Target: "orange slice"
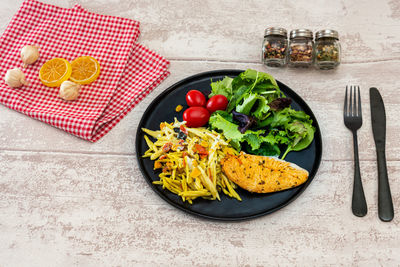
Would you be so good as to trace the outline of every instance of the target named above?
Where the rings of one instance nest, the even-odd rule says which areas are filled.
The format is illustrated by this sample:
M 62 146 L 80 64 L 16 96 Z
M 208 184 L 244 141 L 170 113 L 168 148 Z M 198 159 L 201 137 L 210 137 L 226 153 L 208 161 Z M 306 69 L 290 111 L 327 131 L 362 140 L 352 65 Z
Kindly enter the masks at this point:
M 72 69 L 72 73 L 70 79 L 72 81 L 79 84 L 89 84 L 96 80 L 98 77 L 100 73 L 100 65 L 96 59 L 90 56 L 84 56 L 77 58 L 71 62 Z
M 62 82 L 68 80 L 71 74 L 72 70 L 71 64 L 66 60 L 62 58 L 54 58 L 44 63 L 39 72 L 39 79 L 41 80 L 43 84 L 49 87 L 56 87 L 60 86 Z

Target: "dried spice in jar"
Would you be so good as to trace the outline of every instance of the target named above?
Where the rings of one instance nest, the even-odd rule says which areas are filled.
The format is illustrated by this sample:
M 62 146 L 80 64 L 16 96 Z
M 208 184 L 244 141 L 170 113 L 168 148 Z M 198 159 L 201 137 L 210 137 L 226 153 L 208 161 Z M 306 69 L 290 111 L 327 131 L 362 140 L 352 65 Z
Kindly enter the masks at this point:
M 280 67 L 286 65 L 287 55 L 286 57 L 287 51 L 287 47 L 288 43 L 287 38 L 287 32 L 284 28 L 270 27 L 265 30 L 263 45 L 262 50 L 262 60 L 265 65 L 273 67 Z
M 315 46 L 315 66 L 320 69 L 332 69 L 336 67 L 340 64 L 341 48 L 339 40 L 338 32 L 334 30 L 321 30 L 316 33 L 315 38 L 316 41 Z
M 289 50 L 288 61 L 289 65 L 295 67 L 309 67 L 313 62 L 313 34 L 311 30 L 305 29 L 297 29 L 291 31 L 290 34 Z

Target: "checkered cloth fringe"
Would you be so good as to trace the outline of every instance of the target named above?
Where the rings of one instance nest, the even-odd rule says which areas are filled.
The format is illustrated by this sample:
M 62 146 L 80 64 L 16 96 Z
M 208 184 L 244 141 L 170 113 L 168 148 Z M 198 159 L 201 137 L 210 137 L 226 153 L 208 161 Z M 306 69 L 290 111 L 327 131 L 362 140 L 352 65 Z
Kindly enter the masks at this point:
M 0 103 L 12 109 L 66 131 L 81 138 L 94 142 L 101 138 L 109 131 L 138 103 L 166 78 L 169 74 L 169 62 L 159 55 L 136 42 L 140 33 L 138 21 L 88 12 L 79 5 L 75 5 L 72 9 L 62 8 L 42 3 L 35 0 L 27 0 L 22 5 L 7 27 L 0 40 L 0 76 L 4 77 L 7 70 L 20 66 L 31 85 L 13 89 L 5 83 L 3 78 L 0 82 Z M 87 55 L 93 56 L 100 63 L 101 71 L 99 78 L 91 84 L 82 86 L 78 100 L 70 102 L 65 101 L 58 97 L 58 88 L 45 87 L 38 78 L 40 68 L 47 61 L 56 57 L 64 58 L 70 61 L 78 57 Z M 38 61 L 23 70 L 20 55 L 21 48 L 26 45 L 38 45 L 40 49 L 40 57 Z

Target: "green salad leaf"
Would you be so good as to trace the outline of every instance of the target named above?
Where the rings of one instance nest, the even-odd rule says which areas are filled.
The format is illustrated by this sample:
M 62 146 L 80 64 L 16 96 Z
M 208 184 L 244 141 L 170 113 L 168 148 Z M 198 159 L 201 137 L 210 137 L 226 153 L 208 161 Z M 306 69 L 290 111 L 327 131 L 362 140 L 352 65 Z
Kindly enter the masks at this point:
M 305 133 L 295 134 L 295 139 L 293 139 L 293 142 L 289 144 L 287 148 L 282 157 L 283 160 L 289 152 L 292 151 L 299 151 L 304 149 L 308 147 L 312 142 L 314 138 L 314 136 L 315 128 L 310 125 L 311 124 L 304 123 L 303 125 L 305 129 Z
M 233 93 L 232 90 L 232 84 L 233 78 L 227 77 L 227 76 L 222 80 L 214 82 L 211 82 L 211 86 L 212 90 L 210 96 L 209 94 L 209 98 L 216 95 L 223 95 L 227 97 L 229 99 L 231 98 Z
M 303 111 L 297 111 L 289 107 L 277 112 L 273 112 L 272 111 L 273 115 L 269 117 L 264 121 L 260 123 L 262 127 L 268 127 L 272 128 L 277 129 L 270 132 L 274 135 L 276 139 L 280 144 L 284 144 L 288 146 L 285 152 L 282 157 L 283 160 L 290 151 L 299 151 L 309 146 L 314 138 L 315 129 L 312 125 L 312 121 L 309 116 Z
M 243 99 L 243 102 L 240 104 L 236 106 L 235 110 L 240 113 L 247 115 L 250 115 L 250 112 L 253 106 L 256 102 L 258 100 L 258 96 L 257 94 L 253 94 L 249 93 L 251 94 L 246 94 Z
M 253 150 L 250 146 L 245 146 L 244 148 L 248 153 L 256 155 L 269 156 L 279 156 L 281 152 L 278 145 L 274 145 L 265 142 L 261 144 L 261 146 L 257 149 Z
M 270 108 L 268 104 L 268 100 L 263 96 L 256 93 L 251 93 L 245 95 L 241 104 L 237 105 L 235 109 L 236 111 L 246 115 L 250 115 L 258 119 L 259 120 L 263 120 L 267 117 L 269 116 L 269 112 Z
M 228 106 L 226 110 L 229 112 L 236 108 L 236 107 L 250 91 L 250 89 L 248 86 L 242 85 L 236 90 L 234 92 L 230 100 L 229 101 Z
M 259 97 L 257 101 L 258 101 L 256 105 L 254 106 L 256 107 L 255 109 L 253 108 L 254 111 L 253 111 L 252 115 L 258 119 L 261 120 L 265 120 L 270 114 L 269 112 L 270 108 L 267 101 L 265 97 Z
M 243 104 L 243 102 L 250 102 L 244 98 L 254 98 L 254 94 L 258 95 L 265 98 L 267 102 L 271 102 L 268 100 L 274 99 L 283 95 L 275 79 L 269 74 L 250 69 L 249 69 L 244 72 L 238 75 L 232 82 L 232 89 L 233 95 L 228 104 L 227 111 L 230 112 L 238 106 Z
M 225 111 L 219 110 L 215 111 L 212 115 L 214 116 L 219 115 L 226 120 L 232 123 L 234 123 L 233 116 L 232 114 Z
M 269 74 L 249 69 L 234 78 L 226 77 L 222 80 L 211 83 L 212 92 L 209 97 L 219 94 L 224 95 L 228 98 L 229 102 L 226 111 L 217 111 L 212 114 L 209 120 L 209 124 L 211 128 L 223 134 L 231 143 L 234 148 L 238 150 L 244 149 L 248 152 L 253 154 L 269 156 L 279 156 L 281 153 L 281 148 L 285 148 L 282 158 L 283 160 L 290 151 L 299 151 L 308 147 L 314 139 L 315 128 L 312 126 L 313 122 L 310 117 L 305 112 L 295 110 L 290 107 L 291 99 L 286 99 L 286 97 L 281 91 L 275 79 Z M 257 123 L 252 128 L 239 130 L 240 121 L 236 121 L 239 116 L 233 117 L 231 113 L 234 110 L 241 113 L 240 117 L 248 116 Z
M 210 128 L 221 131 L 226 138 L 232 141 L 237 145 L 239 143 L 246 142 L 253 150 L 258 149 L 263 141 L 262 134 L 266 133 L 264 130 L 260 130 L 256 131 L 248 130 L 243 134 L 238 130 L 238 125 L 221 116 L 221 113 L 213 113 L 209 120 Z

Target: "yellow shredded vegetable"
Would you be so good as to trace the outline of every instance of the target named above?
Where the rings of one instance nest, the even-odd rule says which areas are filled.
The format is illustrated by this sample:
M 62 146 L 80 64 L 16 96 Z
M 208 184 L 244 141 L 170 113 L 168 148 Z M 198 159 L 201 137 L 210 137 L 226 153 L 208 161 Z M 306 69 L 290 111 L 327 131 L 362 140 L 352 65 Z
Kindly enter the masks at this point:
M 143 128 L 141 129 L 147 134 L 144 137 L 149 149 L 144 153 L 143 157 L 148 157 L 154 161 L 154 169 L 161 169 L 159 176 L 160 180 L 152 183 L 160 185 L 164 188 L 180 196 L 183 201 L 187 201 L 192 205 L 194 199 L 199 197 L 212 200 L 219 199 L 221 192 L 231 197 L 241 201 L 240 197 L 234 189 L 238 187 L 224 175 L 221 170 L 220 161 L 227 154 L 237 154 L 237 151 L 230 146 L 228 140 L 218 133 L 204 128 L 189 128 L 185 126 L 185 122 L 180 122 L 176 120 L 172 123 L 160 123 L 160 130 L 156 131 Z M 152 142 L 148 136 L 149 135 L 156 141 Z

